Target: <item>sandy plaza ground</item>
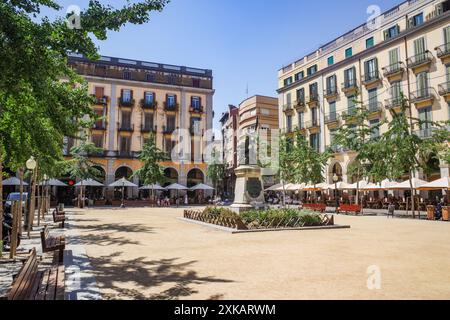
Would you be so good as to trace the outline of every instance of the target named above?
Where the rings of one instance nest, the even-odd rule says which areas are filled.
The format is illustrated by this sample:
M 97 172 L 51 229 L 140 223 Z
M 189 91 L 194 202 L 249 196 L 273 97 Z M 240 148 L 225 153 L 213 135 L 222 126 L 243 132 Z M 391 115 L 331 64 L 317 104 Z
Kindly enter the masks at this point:
M 129 209 L 125 210 L 99 209 L 74 212 L 71 216 L 71 227 L 77 234 L 79 244 L 84 245 L 103 299 L 320 299 L 450 299 L 450 223 L 424 221 L 405 219 L 388 219 L 384 217 L 360 217 L 336 216 L 336 224 L 350 225 L 352 229 L 305 231 L 289 231 L 247 234 L 232 234 L 179 220 L 184 209 Z M 369 266 L 377 266 L 381 272 L 381 290 L 369 290 L 367 286 Z

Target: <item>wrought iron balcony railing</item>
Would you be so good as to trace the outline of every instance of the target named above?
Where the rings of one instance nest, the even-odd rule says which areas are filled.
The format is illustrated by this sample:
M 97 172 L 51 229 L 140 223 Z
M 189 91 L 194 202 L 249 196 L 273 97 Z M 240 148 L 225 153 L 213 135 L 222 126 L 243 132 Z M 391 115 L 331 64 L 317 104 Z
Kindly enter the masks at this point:
M 450 56 L 450 43 L 446 43 L 446 44 L 440 46 L 434 49 L 437 51 L 437 57 L 441 59 L 442 59 L 446 58 Z
M 134 132 L 134 124 L 125 124 L 123 123 L 119 125 L 119 129 L 117 129 L 121 132 Z
M 158 105 L 157 101 L 149 101 L 145 99 L 141 99 L 140 104 L 143 109 L 152 109 L 152 110 L 156 109 Z
M 444 96 L 450 95 L 450 81 L 439 85 L 438 87 L 439 95 Z
M 358 88 L 356 80 L 349 80 L 351 81 L 346 81 L 342 83 L 342 89 L 344 92 L 348 92 L 353 90 L 357 90 Z
M 305 124 L 306 128 L 309 129 L 320 127 L 320 122 L 317 120 L 313 120 L 311 121 L 307 121 Z
M 103 106 L 107 105 L 108 101 L 108 97 L 106 96 L 100 97 L 96 97 L 95 95 L 91 95 L 94 97 L 94 104 L 97 105 L 103 105 Z
M 325 98 L 328 98 L 333 97 L 337 95 L 338 95 L 338 89 L 336 85 L 335 86 L 327 87 L 326 91 L 325 92 Z
M 291 104 L 285 104 L 283 107 L 283 112 L 292 112 L 293 110 L 293 105 Z
M 362 78 L 362 81 L 364 85 L 368 85 L 381 80 L 380 72 L 377 70 L 370 72 L 365 74 Z
M 121 96 L 118 100 L 118 103 L 120 107 L 134 107 L 135 103 L 135 100 L 133 99 L 125 99 L 122 97 Z
M 418 89 L 420 90 L 411 93 L 411 102 L 413 103 L 417 103 L 428 100 L 433 100 L 436 98 L 435 89 L 430 87 L 425 87 L 427 88 Z
M 424 52 L 416 55 L 407 59 L 407 64 L 408 68 L 416 68 L 424 65 L 429 64 L 432 62 L 434 57 L 433 56 L 431 52 L 427 50 L 427 51 Z
M 382 103 L 380 102 L 369 102 L 367 109 L 369 113 L 378 113 L 382 111 L 383 107 Z
M 404 63 L 402 62 L 399 62 L 392 64 L 383 68 L 384 73 L 383 73 L 385 77 L 392 77 L 401 74 L 403 74 L 405 70 Z
M 164 104 L 164 110 L 167 111 L 176 111 L 174 112 L 178 111 L 179 107 L 179 104 L 177 103 L 173 103 L 175 104 L 166 102 Z
M 329 124 L 339 122 L 340 120 L 340 118 L 337 112 L 332 112 L 325 115 L 325 124 Z
M 149 133 L 151 132 L 156 133 L 157 131 L 157 126 L 145 125 L 141 125 L 141 132 L 144 133 Z
M 189 111 L 192 113 L 201 114 L 205 111 L 204 110 L 203 106 L 190 106 Z

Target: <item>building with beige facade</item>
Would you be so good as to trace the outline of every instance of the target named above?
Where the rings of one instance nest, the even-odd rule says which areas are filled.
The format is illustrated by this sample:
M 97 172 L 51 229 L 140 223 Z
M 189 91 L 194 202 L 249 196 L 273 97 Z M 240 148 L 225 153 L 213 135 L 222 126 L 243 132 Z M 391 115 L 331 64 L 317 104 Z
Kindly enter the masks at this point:
M 95 96 L 96 101 L 93 107 L 96 113 L 103 118 L 96 122 L 88 134 L 88 139 L 105 151 L 100 155 L 93 156 L 93 160 L 99 164 L 99 168 L 104 175 L 102 182 L 109 184 L 122 177 L 131 178 L 133 172 L 139 169 L 142 165 L 137 157 L 152 132 L 155 135 L 157 146 L 171 156 L 171 159 L 163 163 L 167 179 L 166 184 L 176 182 L 189 187 L 201 182 L 205 183 L 207 166 L 204 161 L 203 152 L 207 144 L 212 141 L 213 105 L 213 78 L 211 70 L 109 57 L 102 57 L 97 61 L 91 61 L 81 56 L 72 55 L 69 62 L 72 67 L 87 80 L 89 92 Z M 66 155 L 76 142 L 68 138 L 65 149 Z M 128 191 L 128 196 L 137 196 L 138 189 Z M 139 185 L 139 179 L 135 177 L 134 182 Z M 181 143 L 183 147 L 174 148 Z
M 362 101 L 369 109 L 371 113 L 370 125 L 376 125 L 383 119 L 389 120 L 391 116 L 389 109 L 399 107 L 401 92 L 407 97 L 411 104 L 412 116 L 420 119 L 437 121 L 450 119 L 450 1 L 434 0 L 413 0 L 404 2 L 384 13 L 378 18 L 356 28 L 279 70 L 279 110 L 280 126 L 285 134 L 300 129 L 308 139 L 311 145 L 322 151 L 328 146 L 332 145 L 333 135 L 343 123 L 345 116 L 354 110 L 354 100 Z M 347 169 L 354 159 L 355 153 L 335 149 L 335 155 L 326 168 L 328 183 L 332 183 L 332 178 L 335 173 L 345 182 L 355 182 L 352 178 L 347 176 Z M 445 163 L 436 164 L 433 176 L 421 177 L 430 180 L 449 175 L 449 165 Z M 426 138 L 432 130 L 426 125 L 414 129 L 421 137 Z M 387 129 L 387 124 L 380 127 L 381 133 Z
M 222 126 L 223 148 L 223 155 L 224 161 L 227 171 L 225 185 L 230 194 L 234 194 L 234 185 L 236 178 L 234 171 L 239 165 L 252 164 L 257 164 L 258 160 L 257 158 L 260 154 L 259 150 L 255 150 L 253 160 L 250 150 L 257 142 L 256 136 L 264 140 L 264 147 L 270 154 L 272 136 L 278 133 L 279 128 L 278 99 L 273 97 L 269 97 L 260 95 L 255 95 L 241 102 L 238 108 L 230 106 L 228 111 L 222 115 L 221 122 Z M 266 186 L 274 185 L 276 172 L 273 169 L 263 168 L 263 178 Z

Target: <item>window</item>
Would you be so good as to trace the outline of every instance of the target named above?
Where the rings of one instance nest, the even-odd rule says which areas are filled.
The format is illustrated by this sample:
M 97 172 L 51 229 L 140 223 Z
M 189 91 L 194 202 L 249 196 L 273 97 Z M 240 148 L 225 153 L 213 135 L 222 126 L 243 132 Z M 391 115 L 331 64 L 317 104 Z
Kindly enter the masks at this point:
M 320 145 L 319 134 L 317 133 L 315 133 L 310 135 L 310 146 L 316 150 L 319 151 L 320 149 Z
M 291 85 L 293 83 L 292 78 L 293 77 L 289 77 L 285 79 L 284 80 L 284 85 L 285 87 Z
M 375 37 L 371 37 L 371 38 L 366 39 L 366 49 L 373 47 L 375 45 L 374 38 Z
M 201 118 L 195 117 L 191 117 L 190 122 L 191 134 L 195 135 L 196 136 L 200 136 L 201 134 Z
M 193 96 L 192 98 L 191 96 L 191 104 L 192 108 L 196 109 L 194 110 L 199 110 L 201 107 L 201 98 L 197 96 Z
M 330 121 L 335 121 L 337 117 L 336 110 L 336 102 L 334 101 L 329 103 L 329 115 Z
M 123 79 L 127 80 L 131 80 L 132 79 L 132 75 L 130 71 L 127 70 L 123 72 Z
M 130 137 L 125 136 L 121 136 L 120 139 L 120 152 L 123 153 L 130 153 L 131 147 L 131 141 Z
M 333 76 L 328 77 L 326 81 L 327 85 L 327 94 L 332 94 L 337 92 L 337 80 L 336 75 L 331 75 Z
M 420 97 L 424 97 L 428 95 L 428 73 L 426 72 L 422 72 L 417 75 L 417 88 L 418 94 Z
M 397 82 L 393 82 L 391 86 L 391 96 L 394 101 L 399 102 L 399 101 L 401 98 L 402 89 L 401 88 L 401 82 L 399 81 L 395 81 Z
M 368 90 L 369 100 L 369 111 L 378 111 L 378 98 L 377 96 L 378 92 L 377 88 L 373 88 L 373 89 Z
M 166 101 L 167 105 L 167 107 L 171 108 L 175 107 L 176 101 L 176 96 L 171 94 L 168 94 L 167 97 Z
M 386 40 L 391 39 L 399 35 L 400 31 L 400 26 L 398 25 L 396 25 L 384 31 L 384 39 Z
M 400 67 L 399 64 L 399 50 L 397 47 L 396 49 L 390 50 L 389 53 L 389 62 L 391 67 L 393 68 L 390 68 L 396 70 Z
M 352 50 L 352 48 L 349 48 L 345 50 L 345 58 L 348 58 L 352 56 L 353 55 Z
M 348 111 L 348 115 L 353 115 L 356 111 L 356 105 L 355 101 L 356 97 L 353 95 L 354 96 L 349 96 L 347 99 Z
M 344 84 L 347 89 L 356 85 L 356 68 L 354 67 L 351 68 L 344 71 Z
M 330 56 L 327 60 L 328 62 L 328 66 L 330 66 L 334 64 L 334 56 Z
M 122 121 L 121 122 L 121 128 L 124 129 L 130 129 L 131 127 L 131 113 L 126 111 L 122 111 L 121 116 Z
M 147 73 L 146 76 L 146 81 L 150 82 L 154 82 L 155 80 L 155 75 L 152 73 Z
M 364 63 L 365 75 L 365 81 L 369 81 L 374 80 L 379 78 L 378 73 L 378 62 L 377 58 L 375 58 L 370 60 L 369 60 Z
M 318 124 L 318 108 L 311 108 L 311 120 L 314 126 L 317 126 Z
M 296 94 L 297 102 L 304 103 L 305 101 L 305 92 L 304 88 L 303 88 L 296 90 Z
M 432 107 L 430 106 L 428 107 L 419 109 L 419 119 L 422 123 L 420 126 L 420 134 L 418 134 L 422 137 L 429 137 L 431 134 L 431 125 L 432 124 L 428 123 L 432 121 Z
M 422 13 L 413 17 L 408 20 L 408 28 L 410 28 L 418 26 L 422 24 L 423 24 L 424 20 L 423 17 L 423 13 Z
M 450 49 L 449 50 L 450 40 L 450 26 L 449 26 L 445 28 L 444 29 L 444 44 L 446 44 L 446 51 L 449 51 Z
M 171 138 L 172 137 L 166 137 L 164 140 L 164 148 L 166 153 L 167 153 L 170 157 L 172 152 L 173 146 L 173 142 Z
M 299 112 L 298 115 L 298 125 L 299 129 L 304 129 L 305 125 L 304 127 L 304 112 Z
M 167 115 L 166 122 L 166 127 L 167 131 L 171 132 L 175 131 L 176 123 L 176 117 L 172 115 L 168 116 Z
M 316 74 L 318 70 L 317 65 L 314 65 L 310 67 L 307 70 L 307 75 L 310 76 L 315 74 L 315 72 Z
M 287 93 L 286 96 L 286 104 L 289 106 L 293 105 L 292 104 L 292 97 L 291 93 Z
M 293 116 L 289 115 L 286 117 L 286 121 L 287 127 L 288 132 L 291 132 L 292 130 L 292 117 Z
M 295 75 L 295 81 L 298 81 L 303 79 L 304 77 L 304 71 L 302 71 L 296 74 Z
M 380 134 L 380 130 L 379 126 L 380 120 L 378 119 L 373 119 L 375 120 L 370 120 L 369 123 L 372 130 L 371 131 L 371 139 L 375 139 L 379 138 Z
M 154 102 L 154 93 L 150 92 L 145 92 L 144 97 L 144 98 L 146 105 L 152 105 Z
M 154 120 L 153 113 L 145 113 L 144 118 L 144 128 L 147 130 L 152 130 L 153 128 L 153 124 Z
M 130 103 L 132 99 L 132 91 L 127 89 L 123 89 L 125 90 L 122 90 L 122 101 L 128 103 Z
M 317 81 L 316 83 L 312 83 L 309 87 L 310 95 L 310 100 L 312 101 L 316 101 L 318 98 L 318 86 Z
M 92 143 L 98 148 L 103 148 L 103 135 L 99 134 L 95 134 L 93 135 L 92 136 Z
M 414 43 L 414 51 L 416 56 L 424 55 L 424 54 L 426 50 L 426 45 L 425 38 L 423 37 L 420 38 L 415 40 Z
M 105 96 L 104 93 L 104 88 L 102 87 L 96 87 L 94 88 L 95 96 L 98 100 L 99 99 L 104 97 Z

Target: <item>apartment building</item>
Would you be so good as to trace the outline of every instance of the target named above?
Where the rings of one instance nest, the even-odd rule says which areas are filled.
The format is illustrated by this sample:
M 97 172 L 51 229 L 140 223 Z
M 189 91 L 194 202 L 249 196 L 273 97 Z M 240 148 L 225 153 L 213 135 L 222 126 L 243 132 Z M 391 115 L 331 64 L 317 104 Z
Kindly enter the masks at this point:
M 230 104 L 227 111 L 222 114 L 221 120 L 220 118 L 222 138 L 223 162 L 225 166 L 225 175 L 223 181 L 223 190 L 225 194 L 232 196 L 234 195 L 234 191 L 236 179 L 235 170 L 238 165 L 237 151 L 238 141 L 239 115 L 239 108 Z
M 68 63 L 87 80 L 89 92 L 96 98 L 94 110 L 102 119 L 97 121 L 89 132 L 89 138 L 96 146 L 105 149 L 104 153 L 92 156 L 93 160 L 99 164 L 98 168 L 104 175 L 103 182 L 109 184 L 123 177 L 130 179 L 133 173 L 143 165 L 137 157 L 153 132 L 157 146 L 171 156 L 171 159 L 163 163 L 167 180 L 166 184 L 176 182 L 189 187 L 201 182 L 205 182 L 207 168 L 202 152 L 208 142 L 212 141 L 213 105 L 213 76 L 210 70 L 102 56 L 99 61 L 91 61 L 82 56 L 72 55 Z M 65 148 L 66 156 L 76 142 L 67 139 Z M 135 196 L 138 190 L 129 190 L 129 196 Z M 180 144 L 184 145 L 173 152 L 174 147 Z M 138 178 L 133 178 L 135 184 L 139 184 Z
M 384 13 L 378 18 L 356 28 L 279 70 L 279 111 L 280 127 L 284 133 L 291 133 L 298 128 L 307 138 L 312 146 L 323 151 L 332 144 L 334 132 L 344 123 L 345 116 L 354 111 L 355 100 L 362 101 L 371 113 L 370 125 L 376 125 L 383 119 L 391 120 L 390 109 L 399 107 L 401 92 L 409 99 L 413 117 L 437 121 L 450 119 L 450 1 L 434 0 L 413 0 L 404 2 Z M 335 149 L 335 155 L 326 168 L 327 183 L 331 183 L 333 175 L 337 174 L 343 182 L 354 182 L 353 178 L 347 176 L 347 168 L 354 161 L 355 153 Z M 445 163 L 436 164 L 433 176 L 424 178 L 433 179 L 449 175 L 449 165 Z M 415 129 L 423 139 L 430 135 L 430 128 L 425 125 Z M 381 133 L 387 129 L 387 125 L 383 125 L 380 129 Z

